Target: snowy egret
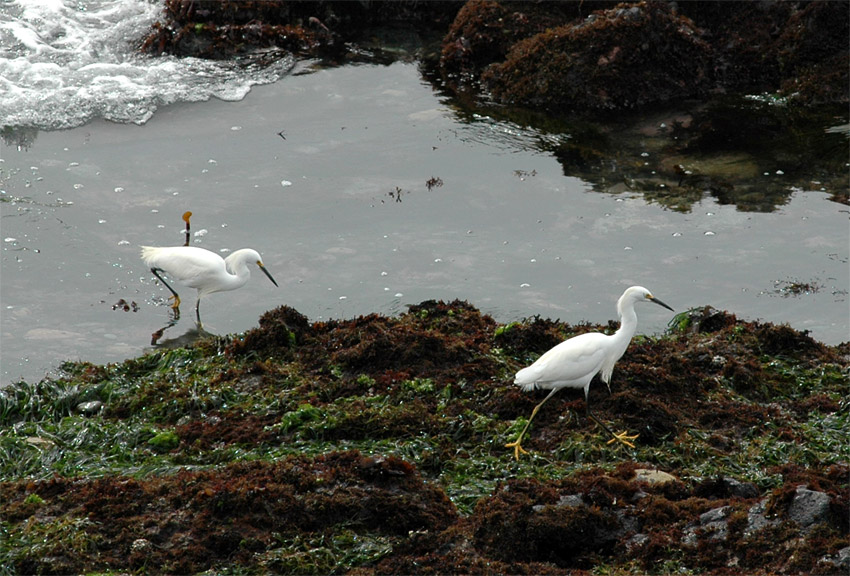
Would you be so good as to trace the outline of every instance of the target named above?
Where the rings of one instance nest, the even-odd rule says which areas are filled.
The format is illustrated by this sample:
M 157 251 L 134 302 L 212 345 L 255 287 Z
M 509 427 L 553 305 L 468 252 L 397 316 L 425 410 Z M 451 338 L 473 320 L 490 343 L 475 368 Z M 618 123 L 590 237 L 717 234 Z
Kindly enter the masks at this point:
M 158 272 L 164 272 L 180 283 L 197 289 L 196 316 L 200 324 L 199 304 L 202 296 L 216 292 L 234 290 L 243 286 L 250 279 L 249 263 L 256 264 L 274 284 L 278 285 L 261 261 L 259 253 L 252 249 L 237 250 L 224 259 L 209 250 L 192 246 L 166 247 L 157 247 L 141 246 L 141 256 L 144 262 L 173 295 L 174 302 L 171 307 L 179 314 L 180 296 L 162 277 Z
M 651 301 L 672 311 L 674 310 L 656 298 L 645 287 L 633 286 L 624 291 L 616 304 L 621 323 L 619 329 L 612 335 L 597 333 L 587 333 L 573 337 L 553 347 L 531 365 L 517 372 L 514 383 L 526 391 L 539 388 L 552 390 L 534 409 L 528 421 L 516 441 L 505 446 L 515 448 L 515 459 L 519 459 L 521 453 L 528 453 L 521 446 L 521 440 L 541 406 L 562 388 L 584 389 L 587 415 L 612 436 L 608 443 L 617 441 L 632 448 L 637 435 L 630 436 L 623 432 L 615 434 L 592 413 L 589 406 L 588 393 L 591 380 L 601 371 L 601 377 L 610 390 L 609 382 L 616 362 L 625 352 L 636 330 L 637 318 L 634 308 L 636 302 Z

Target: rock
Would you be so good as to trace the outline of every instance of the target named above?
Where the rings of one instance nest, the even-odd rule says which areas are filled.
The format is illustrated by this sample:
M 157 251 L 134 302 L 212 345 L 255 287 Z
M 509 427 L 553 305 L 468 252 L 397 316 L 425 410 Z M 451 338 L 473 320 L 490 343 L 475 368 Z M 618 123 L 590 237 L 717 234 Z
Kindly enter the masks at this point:
M 141 552 L 145 553 L 150 552 L 153 546 L 151 542 L 146 539 L 141 538 L 134 540 L 131 546 L 131 552 Z
M 709 499 L 726 498 L 735 498 L 750 499 L 759 497 L 759 490 L 754 484 L 742 482 L 731 476 L 720 476 L 708 479 L 702 482 L 696 487 L 695 492 L 701 496 Z
M 31 445 L 37 447 L 41 449 L 49 449 L 54 447 L 55 443 L 51 440 L 45 438 L 32 436 L 26 438 L 26 442 Z
M 596 18 L 570 22 L 516 42 L 508 51 L 504 62 L 491 65 L 482 75 L 482 80 L 497 99 L 509 103 L 553 109 L 565 108 L 599 110 L 628 109 L 704 95 L 711 86 L 713 49 L 705 38 L 707 34 L 689 19 L 679 16 L 668 3 L 641 2 L 628 7 L 620 7 L 597 12 Z
M 716 540 L 725 541 L 728 535 L 728 526 L 727 519 L 733 510 L 732 506 L 724 506 L 712 509 L 700 515 L 698 523 L 694 523 L 685 528 L 683 539 L 683 543 L 690 546 L 696 546 L 699 534 L 706 534 L 709 540 Z
M 619 528 L 615 532 L 615 536 L 618 542 L 619 541 L 628 534 L 637 532 L 641 526 L 641 522 L 633 513 L 633 509 L 618 509 L 613 513 L 619 522 Z
M 576 506 L 580 506 L 584 504 L 583 497 L 579 494 L 570 494 L 572 495 L 561 496 L 558 501 L 557 506 L 568 506 L 572 507 Z
M 700 496 L 709 499 L 720 499 L 733 498 L 750 499 L 757 498 L 760 494 L 758 489 L 754 484 L 742 482 L 731 476 L 717 476 L 705 480 L 699 483 L 695 488 L 695 493 Z M 722 437 L 718 440 L 725 443 L 728 440 Z
M 682 540 L 682 545 L 694 547 L 697 545 L 698 524 L 689 524 L 684 530 Z
M 767 499 L 763 499 L 752 506 L 748 511 L 747 526 L 744 532 L 744 536 L 749 536 L 769 526 L 775 525 L 778 521 L 766 517 L 765 513 L 767 506 Z
M 700 516 L 700 524 L 704 533 L 707 533 L 710 540 L 718 540 L 725 541 L 728 535 L 728 525 L 727 520 L 733 509 L 731 506 L 723 506 L 708 511 Z
M 554 506 L 559 507 L 576 507 L 583 506 L 584 502 L 582 496 L 579 494 L 572 494 L 570 495 L 562 495 Z M 542 512 L 549 507 L 545 505 L 535 505 L 531 509 L 536 512 Z
M 643 499 L 649 497 L 649 494 L 645 492 L 642 490 L 637 490 L 630 499 L 632 503 L 634 503 L 638 502 Z
M 652 484 L 659 484 L 659 485 L 677 481 L 677 478 L 665 472 L 659 470 L 645 469 L 636 469 L 635 472 L 634 481 L 645 482 Z
M 751 483 L 743 483 L 732 477 L 724 477 L 722 480 L 726 488 L 731 496 L 743 498 L 747 499 L 751 498 L 755 498 L 759 496 L 759 492 L 756 486 Z
M 650 539 L 648 535 L 641 533 L 637 533 L 627 540 L 625 544 L 626 550 L 630 552 L 642 547 L 648 543 Z
M 624 525 L 617 513 L 609 508 L 584 503 L 583 498 L 575 493 L 560 497 L 552 492 L 545 496 L 538 489 L 543 485 L 531 480 L 515 480 L 510 483 L 511 491 L 501 490 L 493 497 L 476 507 L 473 523 L 475 548 L 506 562 L 547 562 L 562 568 L 588 568 L 596 558 L 614 555 L 619 538 L 623 536 Z
M 830 498 L 826 493 L 810 490 L 804 486 L 799 486 L 793 499 L 788 509 L 788 515 L 789 519 L 796 523 L 804 529 L 808 529 L 819 523 L 827 521 L 829 510 Z
M 732 510 L 732 506 L 722 506 L 701 514 L 699 520 L 701 525 L 705 526 L 723 521 L 728 517 Z
M 821 564 L 825 564 L 832 565 L 836 570 L 840 570 L 840 573 L 847 574 L 850 570 L 850 546 L 848 546 L 839 550 L 834 556 L 823 557 L 820 561 Z
M 747 512 L 747 527 L 744 531 L 744 536 L 749 536 L 763 529 L 771 523 L 764 514 L 764 512 L 767 508 L 767 498 L 754 503 Z
M 103 406 L 103 403 L 99 401 L 86 401 L 88 402 L 83 402 L 77 405 L 76 408 L 79 412 L 87 416 L 95 414 L 101 410 Z

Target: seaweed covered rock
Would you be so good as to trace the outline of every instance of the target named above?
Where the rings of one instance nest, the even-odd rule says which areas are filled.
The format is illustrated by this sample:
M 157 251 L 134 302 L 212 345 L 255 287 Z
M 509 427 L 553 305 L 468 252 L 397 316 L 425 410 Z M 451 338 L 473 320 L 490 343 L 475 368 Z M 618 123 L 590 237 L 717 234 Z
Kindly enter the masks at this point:
M 657 0 L 621 3 L 598 1 L 561 3 L 528 3 L 488 0 L 472 0 L 465 5 L 444 38 L 440 63 L 446 85 L 458 91 L 480 80 L 498 100 L 518 105 L 570 112 L 621 110 L 728 93 L 778 93 L 806 104 L 847 102 L 850 95 L 848 77 L 850 48 L 847 1 L 817 1 L 800 4 L 785 2 L 663 2 Z
M 19 505 L 28 495 L 39 495 L 41 519 L 32 520 L 36 524 L 62 523 L 75 532 L 76 546 L 59 536 L 44 551 L 44 556 L 14 566 L 22 573 L 69 573 L 111 568 L 140 569 L 154 564 L 165 573 L 198 573 L 224 562 L 231 564 L 255 563 L 264 555 L 274 569 L 272 552 L 282 539 L 337 533 L 343 530 L 360 530 L 392 537 L 419 530 L 442 531 L 458 519 L 454 507 L 441 489 L 425 483 L 413 466 L 395 457 L 373 457 L 354 452 L 334 452 L 314 458 L 294 456 L 278 462 L 246 462 L 205 471 L 182 471 L 175 475 L 139 480 L 120 476 L 89 480 L 53 480 L 27 486 L 25 493 L 2 489 L 6 520 L 18 520 L 30 512 Z
M 518 42 L 508 52 L 505 63 L 491 65 L 482 78 L 495 97 L 503 101 L 544 107 L 550 109 L 591 110 L 627 109 L 706 95 L 712 86 L 712 46 L 703 38 L 704 32 L 689 19 L 674 12 L 666 2 L 642 2 L 598 12 L 580 23 L 561 26 Z
M 154 23 L 141 45 L 142 51 L 158 55 L 162 53 L 216 59 L 240 56 L 262 49 L 279 49 L 298 54 L 342 55 L 348 51 L 347 42 L 358 37 L 372 25 L 402 22 L 433 25 L 452 18 L 460 6 L 460 2 L 416 2 L 394 1 L 361 2 L 341 1 L 290 1 L 268 0 L 230 1 L 166 0 L 162 19 Z M 261 58 L 258 63 L 267 64 L 270 60 Z
M 447 302 L 433 300 L 410 306 L 409 311 L 398 317 L 385 317 L 374 314 L 349 320 L 334 320 L 313 325 L 315 341 L 302 352 L 316 359 L 325 357 L 349 375 L 366 374 L 374 377 L 389 371 L 401 377 L 431 378 L 451 374 L 454 379 L 469 379 L 486 378 L 498 369 L 487 353 L 490 347 L 492 334 L 496 326 L 495 321 L 466 302 L 458 300 Z
M 850 25 L 847 16 L 850 11 L 850 1 L 833 2 L 812 2 L 791 18 L 779 40 L 781 60 L 786 71 L 780 88 L 784 94 L 793 95 L 815 104 L 847 101 L 850 96 Z
M 333 36 L 317 16 L 307 16 L 305 25 L 293 15 L 293 3 L 262 0 L 243 2 L 194 2 L 182 0 L 166 0 L 163 19 L 154 23 L 141 45 L 142 51 L 158 55 L 163 53 L 217 59 L 225 58 L 260 48 L 279 48 L 294 52 L 308 51 L 333 43 Z
M 437 2 L 391 1 L 363 2 L 329 1 L 325 2 L 256 0 L 241 2 L 165 0 L 163 16 L 140 42 L 142 52 L 218 59 L 249 56 L 256 65 L 266 66 L 288 53 L 323 57 L 338 62 L 357 57 L 357 42 L 365 41 L 381 52 L 371 40 L 377 27 L 412 26 L 444 34 L 436 67 L 445 86 L 459 93 L 482 82 L 500 100 L 520 105 L 562 110 L 598 111 L 621 110 L 727 93 L 778 93 L 806 104 L 847 102 L 850 97 L 848 0 L 801 2 L 669 2 L 657 0 L 618 3 L 611 0 L 588 0 L 580 2 L 520 2 L 489 0 Z
M 280 356 L 291 355 L 291 348 L 305 341 L 310 335 L 311 327 L 308 318 L 289 306 L 282 306 L 262 314 L 259 320 L 259 327 L 248 331 L 243 339 L 232 346 L 231 351 L 237 354 L 246 354 Z
M 603 508 L 586 501 L 582 494 L 576 494 L 560 483 L 542 484 L 532 479 L 508 482 L 497 489 L 493 497 L 476 508 L 474 519 L 474 534 L 476 545 L 485 554 L 504 561 L 516 560 L 552 563 L 562 568 L 589 569 L 602 558 L 611 556 L 620 535 L 628 530 L 627 523 L 612 509 Z
M 524 392 L 512 384 L 510 376 L 555 342 L 578 332 L 616 329 L 616 323 L 575 326 L 535 317 L 503 326 L 465 301 L 425 301 L 394 318 L 372 314 L 353 319 L 312 323 L 292 308 L 273 309 L 250 333 L 188 348 L 162 350 L 116 365 L 71 364 L 63 378 L 0 388 L 0 525 L 0 558 L 14 573 L 79 573 L 158 568 L 169 573 L 218 572 L 236 565 L 250 573 L 445 574 L 574 574 L 578 572 L 695 572 L 711 575 L 836 574 L 844 567 L 850 518 L 846 393 L 849 345 L 826 346 L 787 326 L 746 321 L 707 306 L 678 315 L 669 335 L 636 338 L 617 365 L 610 395 L 604 385 L 592 384 L 589 398 L 599 419 L 640 434 L 632 449 L 606 444 L 601 429 L 585 417 L 583 392 L 565 389 L 545 404 L 527 433 L 528 456 L 517 462 L 504 444 L 516 437 L 542 392 Z
M 503 61 L 512 45 L 521 40 L 557 26 L 580 15 L 581 7 L 574 2 L 558 3 L 500 2 L 493 0 L 470 0 L 461 8 L 443 40 L 440 64 L 445 73 L 478 75 L 488 64 Z M 599 5 L 605 2 L 586 2 L 585 10 L 591 10 L 591 5 Z
M 717 56 L 715 64 L 718 85 L 729 91 L 778 92 L 811 104 L 847 101 L 850 94 L 850 63 L 850 25 L 847 15 L 850 10 L 850 1 L 816 1 L 799 4 L 784 2 L 679 2 L 680 11 L 711 32 Z

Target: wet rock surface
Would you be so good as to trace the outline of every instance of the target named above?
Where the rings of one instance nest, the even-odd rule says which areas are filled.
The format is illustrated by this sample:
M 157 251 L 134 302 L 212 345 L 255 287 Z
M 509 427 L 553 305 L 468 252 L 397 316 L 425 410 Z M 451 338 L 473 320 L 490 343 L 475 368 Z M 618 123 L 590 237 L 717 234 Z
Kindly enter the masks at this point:
M 262 0 L 239 1 L 185 0 L 165 0 L 162 20 L 156 22 L 141 44 L 141 51 L 154 54 L 170 54 L 218 59 L 250 56 L 260 49 L 266 58 L 275 57 L 275 51 L 284 51 L 305 56 L 319 56 L 334 60 L 357 59 L 357 48 L 349 43 L 355 40 L 363 41 L 377 25 L 388 27 L 401 23 L 429 28 L 447 26 L 460 6 L 461 2 L 408 2 L 290 1 Z M 257 62 L 263 64 L 262 56 Z
M 202 340 L 189 349 L 165 350 L 115 366 L 66 365 L 67 379 L 15 385 L 0 392 L 0 471 L 0 521 L 6 536 L 0 556 L 13 573 L 60 573 L 157 568 L 170 574 L 212 571 L 385 574 L 412 573 L 494 573 L 576 574 L 586 571 L 700 572 L 706 574 L 836 574 L 846 565 L 850 494 L 846 447 L 848 346 L 828 347 L 786 326 L 747 322 L 708 307 L 679 314 L 669 336 L 635 339 L 615 371 L 611 394 L 595 382 L 589 396 L 599 418 L 640 433 L 635 450 L 606 445 L 600 430 L 585 418 L 581 391 L 561 391 L 538 414 L 525 443 L 532 454 L 517 463 L 504 444 L 514 438 L 542 394 L 524 393 L 509 383 L 512 374 L 556 342 L 575 333 L 616 327 L 567 324 L 538 318 L 502 325 L 466 302 L 427 301 L 396 317 L 372 316 L 313 323 L 288 306 L 267 312 L 257 328 L 241 336 Z M 97 411 L 79 411 L 83 402 L 101 402 Z

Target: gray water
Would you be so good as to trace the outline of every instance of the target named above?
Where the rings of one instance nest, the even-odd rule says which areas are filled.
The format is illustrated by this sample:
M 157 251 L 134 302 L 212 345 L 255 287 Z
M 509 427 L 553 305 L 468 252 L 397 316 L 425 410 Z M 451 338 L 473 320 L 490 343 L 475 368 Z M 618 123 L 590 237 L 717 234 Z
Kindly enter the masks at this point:
M 534 144 L 548 137 L 528 128 L 486 116 L 462 115 L 424 80 L 415 64 L 397 63 L 389 66 L 361 65 L 289 75 L 270 85 L 254 87 L 243 100 L 177 104 L 161 108 L 143 127 L 96 120 L 79 128 L 6 138 L 0 156 L 2 382 L 39 379 L 66 360 L 117 362 L 149 350 L 151 334 L 168 322 L 167 291 L 155 281 L 138 257 L 138 245 L 180 245 L 183 241 L 183 211 L 192 210 L 193 244 L 218 252 L 252 246 L 281 286 L 276 289 L 256 268 L 246 287 L 206 297 L 201 309 L 205 331 L 221 334 L 250 330 L 263 312 L 286 303 L 315 321 L 371 313 L 396 314 L 425 299 L 465 299 L 502 322 L 537 316 L 601 323 L 616 318 L 615 301 L 628 285 L 641 284 L 678 311 L 708 304 L 746 318 L 788 324 L 830 344 L 848 339 L 848 211 L 816 186 L 792 189 L 787 203 L 770 212 L 747 212 L 708 196 L 677 212 L 623 187 L 604 194 L 577 176 L 567 176 L 555 156 Z M 639 308 L 639 333 L 662 333 L 673 314 L 658 307 Z M 194 328 L 194 290 L 177 288 L 184 300 L 182 318 L 164 336 L 172 339 Z M 791 294 L 785 288 L 807 283 L 814 290 Z M 113 307 L 121 300 L 138 305 L 137 311 Z

